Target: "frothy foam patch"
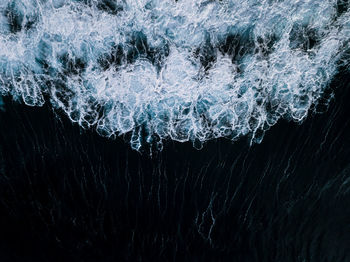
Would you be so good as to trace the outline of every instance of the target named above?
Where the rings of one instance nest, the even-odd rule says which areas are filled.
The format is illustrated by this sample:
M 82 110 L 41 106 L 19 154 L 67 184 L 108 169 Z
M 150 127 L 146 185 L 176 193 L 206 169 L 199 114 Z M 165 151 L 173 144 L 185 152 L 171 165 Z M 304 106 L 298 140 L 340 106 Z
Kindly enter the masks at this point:
M 139 150 L 145 142 L 162 147 L 162 141 L 169 138 L 178 141 L 192 141 L 199 149 L 206 140 L 221 137 L 227 137 L 234 140 L 248 134 L 253 142 L 260 142 L 266 130 L 282 118 L 298 121 L 305 119 L 312 105 L 316 104 L 340 65 L 349 66 L 343 54 L 349 52 L 350 22 L 350 12 L 346 2 L 335 0 L 264 1 L 250 0 L 194 1 L 184 0 L 5 0 L 0 3 L 0 91 L 2 95 L 9 95 L 31 106 L 42 106 L 48 98 L 54 108 L 62 109 L 70 119 L 85 128 L 93 127 L 102 135 L 109 137 L 128 134 L 132 148 Z

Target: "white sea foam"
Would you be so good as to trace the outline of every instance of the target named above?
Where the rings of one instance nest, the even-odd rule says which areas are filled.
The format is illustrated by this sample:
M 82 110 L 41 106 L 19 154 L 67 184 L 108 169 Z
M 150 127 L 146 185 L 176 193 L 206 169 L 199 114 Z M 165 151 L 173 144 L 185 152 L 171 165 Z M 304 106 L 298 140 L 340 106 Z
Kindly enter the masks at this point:
M 260 142 L 265 131 L 283 117 L 299 122 L 305 119 L 312 105 L 317 102 L 337 70 L 337 65 L 345 51 L 349 49 L 350 25 L 350 13 L 346 9 L 341 12 L 337 8 L 337 0 L 302 0 L 290 1 L 224 0 L 220 1 L 162 0 L 3 0 L 0 5 L 0 91 L 4 96 L 9 94 L 31 106 L 42 106 L 47 96 L 52 106 L 63 110 L 71 120 L 86 128 L 93 127 L 102 135 L 110 137 L 130 133 L 132 147 L 137 150 L 145 143 L 157 143 L 160 147 L 164 138 L 179 141 L 192 141 L 199 149 L 203 142 L 211 138 L 226 137 L 235 139 L 248 134 L 254 142 Z

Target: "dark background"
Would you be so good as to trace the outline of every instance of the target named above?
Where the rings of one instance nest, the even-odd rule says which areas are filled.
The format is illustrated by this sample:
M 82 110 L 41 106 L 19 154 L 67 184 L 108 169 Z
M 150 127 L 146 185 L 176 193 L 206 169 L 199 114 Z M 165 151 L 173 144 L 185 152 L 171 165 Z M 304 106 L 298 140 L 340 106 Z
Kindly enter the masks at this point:
M 163 151 L 150 156 L 148 152 L 140 153 L 131 150 L 129 145 L 120 138 L 110 140 L 99 136 L 92 130 L 83 130 L 70 122 L 59 112 L 53 112 L 50 106 L 31 108 L 4 98 L 5 105 L 0 117 L 0 261 L 279 261 L 322 262 L 350 261 L 350 75 L 342 71 L 335 79 L 323 100 L 327 101 L 331 93 L 335 94 L 328 109 L 319 105 L 316 111 L 327 111 L 322 114 L 313 113 L 301 124 L 281 121 L 268 132 L 260 145 L 249 146 L 248 137 L 235 142 L 224 139 L 209 141 L 200 152 L 189 143 L 167 142 Z

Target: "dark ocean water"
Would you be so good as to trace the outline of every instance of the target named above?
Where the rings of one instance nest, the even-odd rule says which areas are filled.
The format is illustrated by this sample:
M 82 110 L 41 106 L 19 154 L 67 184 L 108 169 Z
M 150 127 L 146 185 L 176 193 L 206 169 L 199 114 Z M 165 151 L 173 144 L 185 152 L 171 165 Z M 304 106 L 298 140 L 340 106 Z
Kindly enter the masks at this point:
M 0 262 L 53 261 L 218 261 L 253 262 L 350 262 L 350 12 L 349 0 L 303 0 L 289 1 L 227 0 L 223 1 L 199 0 L 1 0 L 0 5 Z
M 301 124 L 281 120 L 266 135 L 261 144 L 249 146 L 249 139 L 244 138 L 234 143 L 224 138 L 207 142 L 201 151 L 194 149 L 191 143 L 167 142 L 162 152 L 150 154 L 136 152 L 121 138 L 110 140 L 99 136 L 91 130 L 84 130 L 69 121 L 59 112 L 53 112 L 51 107 L 32 108 L 14 102 L 9 98 L 4 98 L 4 108 L 0 113 L 0 261 L 220 261 L 345 262 L 350 260 L 350 76 L 343 72 L 336 76 L 331 85 L 330 92 L 334 91 L 335 97 L 323 114 L 312 114 Z

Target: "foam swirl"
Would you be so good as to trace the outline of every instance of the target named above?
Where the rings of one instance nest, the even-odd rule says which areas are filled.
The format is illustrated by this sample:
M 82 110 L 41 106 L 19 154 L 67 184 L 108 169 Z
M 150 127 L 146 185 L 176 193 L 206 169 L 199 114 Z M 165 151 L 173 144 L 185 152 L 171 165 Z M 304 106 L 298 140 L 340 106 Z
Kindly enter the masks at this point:
M 332 0 L 263 1 L 251 0 L 194 1 L 186 0 L 74 0 L 3 0 L 0 5 L 0 91 L 2 95 L 9 95 L 31 106 L 42 106 L 48 99 L 53 107 L 63 110 L 71 120 L 86 128 L 94 127 L 101 135 L 111 137 L 129 133 L 131 146 L 138 151 L 144 143 L 156 144 L 161 149 L 163 139 L 172 139 L 178 141 L 192 141 L 198 149 L 208 139 L 227 137 L 234 140 L 242 136 L 249 135 L 252 142 L 260 142 L 266 130 L 282 118 L 298 121 L 305 119 L 311 107 L 317 103 L 340 65 L 348 67 L 346 56 L 349 52 L 350 14 L 347 2 Z

